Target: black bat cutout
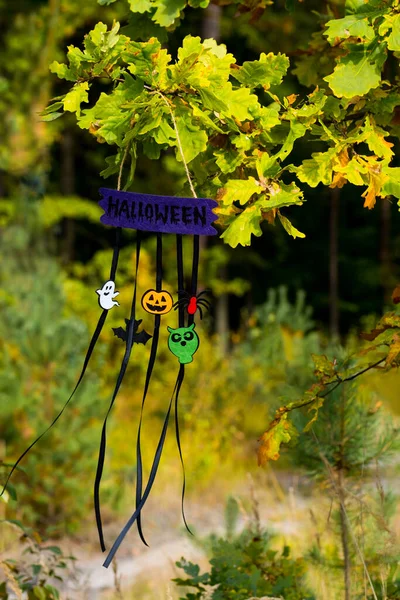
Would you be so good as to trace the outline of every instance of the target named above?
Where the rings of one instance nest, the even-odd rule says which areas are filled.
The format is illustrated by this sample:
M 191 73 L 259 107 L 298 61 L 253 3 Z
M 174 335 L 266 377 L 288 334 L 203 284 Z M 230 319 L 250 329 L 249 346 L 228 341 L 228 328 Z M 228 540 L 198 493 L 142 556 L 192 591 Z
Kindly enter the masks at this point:
M 133 342 L 139 344 L 139 343 L 144 345 L 153 337 L 144 330 L 137 332 L 137 330 L 143 320 L 139 320 L 135 320 L 134 325 L 134 329 Z M 127 330 L 130 323 L 130 319 L 125 319 L 126 328 L 120 327 L 116 328 L 112 328 L 114 332 L 114 335 L 125 342 L 127 341 Z

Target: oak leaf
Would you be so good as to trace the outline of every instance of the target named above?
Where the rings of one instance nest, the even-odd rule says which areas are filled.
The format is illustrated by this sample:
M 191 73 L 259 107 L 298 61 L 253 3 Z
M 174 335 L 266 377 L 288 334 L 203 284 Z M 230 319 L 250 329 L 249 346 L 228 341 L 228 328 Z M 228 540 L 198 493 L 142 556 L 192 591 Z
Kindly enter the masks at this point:
M 259 439 L 260 444 L 258 450 L 258 465 L 263 466 L 270 460 L 278 460 L 280 456 L 280 448 L 282 443 L 287 443 L 298 433 L 291 422 L 287 420 L 287 415 L 286 413 L 281 416 L 278 416 L 271 424 L 265 433 Z

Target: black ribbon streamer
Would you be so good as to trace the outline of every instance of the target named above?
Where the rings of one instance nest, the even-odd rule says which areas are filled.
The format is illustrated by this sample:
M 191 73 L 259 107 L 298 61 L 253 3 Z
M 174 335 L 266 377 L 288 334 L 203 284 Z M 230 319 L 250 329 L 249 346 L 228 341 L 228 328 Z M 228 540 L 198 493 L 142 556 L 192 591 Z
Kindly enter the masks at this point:
M 134 329 L 135 323 L 136 303 L 137 283 L 141 242 L 141 232 L 138 230 L 136 244 L 136 263 L 134 289 L 129 323 L 127 327 L 127 335 L 126 346 L 124 355 L 110 404 L 103 423 L 96 475 L 94 485 L 94 505 L 98 532 L 100 544 L 102 551 L 106 550 L 104 539 L 101 514 L 100 499 L 100 485 L 104 466 L 107 438 L 107 422 L 124 377 L 130 359 L 133 343 Z
M 191 296 L 197 296 L 198 274 L 199 263 L 200 243 L 199 236 L 195 235 L 193 238 L 193 256 L 192 263 L 191 286 Z M 194 321 L 194 313 L 193 315 L 189 315 L 188 320 L 188 325 L 191 325 Z
M 23 459 L 30 451 L 48 432 L 57 422 L 62 415 L 78 389 L 83 379 L 90 361 L 93 352 L 106 320 L 108 313 L 106 309 L 102 311 L 88 347 L 81 372 L 76 384 L 71 394 L 60 411 L 56 416 L 51 423 L 28 447 L 20 456 L 14 464 L 7 477 L 6 481 L 0 494 L 0 498 L 3 495 L 12 476 L 15 470 Z M 121 236 L 121 228 L 117 228 L 112 261 L 110 272 L 110 280 L 114 281 L 117 269 L 120 250 Z
M 139 503 L 134 512 L 118 536 L 109 552 L 107 557 L 103 564 L 104 568 L 108 568 L 125 537 L 137 519 L 143 507 L 146 502 L 154 483 L 157 472 L 159 466 L 168 426 L 171 409 L 174 397 L 178 395 L 184 378 L 184 365 L 181 365 L 173 393 L 172 394 L 160 437 L 151 469 L 148 482 Z
M 179 414 L 178 410 L 179 406 L 179 393 L 180 385 L 175 396 L 175 431 L 177 446 L 181 463 L 183 479 L 182 487 L 181 500 L 181 512 L 185 527 L 188 532 L 192 535 L 194 534 L 189 527 L 186 519 L 184 507 L 184 503 L 186 487 L 186 481 L 185 468 L 181 446 L 180 438 L 179 421 Z M 183 384 L 185 371 L 184 370 L 184 365 L 181 365 L 180 371 L 178 375 L 178 380 L 181 376 Z M 182 375 L 180 374 L 182 369 Z
M 137 458 L 136 501 L 136 510 L 140 504 L 143 484 L 143 470 L 141 450 L 141 429 L 145 402 L 147 395 L 156 358 L 158 346 L 161 315 L 155 315 L 154 320 L 154 328 L 151 348 L 144 389 L 142 400 L 139 424 L 138 429 L 136 450 Z M 159 292 L 162 290 L 162 234 L 158 232 L 157 237 L 156 266 L 156 291 Z M 141 512 L 139 512 L 137 519 L 137 526 L 139 535 L 143 543 L 148 546 L 143 534 L 141 520 Z
M 177 263 L 178 300 L 181 300 L 184 288 L 184 280 L 183 257 L 183 250 L 182 235 L 178 234 L 176 237 Z M 183 302 L 179 302 L 178 307 L 178 321 L 179 327 L 184 327 L 184 306 Z
M 183 478 L 181 500 L 181 512 L 185 527 L 189 533 L 193 535 L 193 533 L 189 527 L 186 519 L 184 505 L 186 486 L 186 478 L 184 461 L 183 456 L 180 439 L 179 418 L 179 395 L 177 392 L 175 399 L 175 433 L 177 446 L 181 463 Z M 195 235 L 193 238 L 193 254 L 192 263 L 191 286 L 191 295 L 196 297 L 197 291 L 200 244 L 199 241 L 199 236 Z M 183 263 L 182 242 L 181 240 L 179 245 L 177 242 L 178 288 L 183 290 Z M 183 305 L 182 307 L 182 313 L 179 314 L 179 325 L 180 327 L 184 326 L 184 320 Z M 194 323 L 194 315 L 188 315 L 188 326 Z M 184 365 L 182 365 L 183 370 L 182 377 L 182 382 L 184 378 Z

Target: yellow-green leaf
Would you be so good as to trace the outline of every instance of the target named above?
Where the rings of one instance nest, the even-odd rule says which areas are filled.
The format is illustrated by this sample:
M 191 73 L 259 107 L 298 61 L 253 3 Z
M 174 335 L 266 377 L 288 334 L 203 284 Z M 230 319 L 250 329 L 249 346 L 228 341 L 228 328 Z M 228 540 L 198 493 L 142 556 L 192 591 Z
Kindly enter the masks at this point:
M 259 238 L 262 234 L 262 230 L 260 226 L 262 218 L 261 212 L 262 210 L 262 200 L 258 200 L 250 206 L 246 208 L 239 214 L 237 216 L 231 217 L 229 227 L 223 232 L 222 237 L 227 244 L 234 248 L 238 245 L 247 246 L 251 246 L 251 236 L 252 234 Z
M 180 13 L 185 7 L 185 0 L 159 0 L 157 4 L 157 9 L 155 13 L 153 18 L 155 22 L 159 25 L 163 27 L 168 27 L 173 24 L 175 20 L 179 17 Z
M 314 414 L 310 421 L 306 424 L 304 428 L 304 432 L 310 431 L 309 430 L 313 424 L 313 423 L 317 421 L 319 412 L 319 409 L 323 407 L 324 402 L 324 398 L 319 396 L 317 396 L 313 403 L 309 406 L 308 412 L 314 411 Z
M 250 176 L 248 179 L 233 179 L 229 180 L 224 189 L 224 192 L 221 198 L 224 204 L 228 204 L 238 200 L 243 205 L 250 199 L 253 194 L 260 194 L 263 190 L 259 182 L 255 178 Z
M 176 112 L 176 123 L 185 160 L 188 163 L 196 157 L 199 153 L 204 151 L 207 147 L 208 136 L 199 126 L 195 125 L 191 117 L 190 111 L 185 108 L 179 108 Z M 176 156 L 178 161 L 182 161 L 179 145 L 177 143 Z
M 278 211 L 278 216 L 282 225 L 288 234 L 295 238 L 299 237 L 300 238 L 306 238 L 305 234 L 296 229 L 289 220 Z
M 297 431 L 293 425 L 288 419 L 286 413 L 275 419 L 265 433 L 259 438 L 258 461 L 259 466 L 264 466 L 268 461 L 273 460 L 275 461 L 279 459 L 281 444 L 290 442 L 293 437 L 297 435 Z
M 272 53 L 267 54 L 261 53 L 259 60 L 244 62 L 242 66 L 233 68 L 231 74 L 241 83 L 251 88 L 261 86 L 266 90 L 272 85 L 277 85 L 281 83 L 283 78 L 286 73 L 289 66 L 289 60 L 285 55 L 279 54 L 275 55 Z
M 321 152 L 313 153 L 311 159 L 305 159 L 301 165 L 296 170 L 297 177 L 302 182 L 306 183 L 311 187 L 316 187 L 319 183 L 323 183 L 325 185 L 330 185 L 332 181 L 332 172 L 334 159 L 337 153 L 336 148 L 332 148 L 325 152 Z
M 351 98 L 355 96 L 362 96 L 366 94 L 371 90 L 379 86 L 381 79 L 381 68 L 385 58 L 384 47 L 377 52 L 372 52 L 368 46 L 358 45 L 351 45 L 347 54 L 340 59 L 335 68 L 332 74 L 323 79 L 328 82 L 331 89 L 337 97 Z
M 82 102 L 88 102 L 88 93 L 89 85 L 86 81 L 75 84 L 71 90 L 67 93 L 63 101 L 64 110 L 70 112 L 76 112 L 78 117 L 80 114 L 80 106 Z
M 365 124 L 362 130 L 362 134 L 370 150 L 379 157 L 390 161 L 394 153 L 392 150 L 393 143 L 386 141 L 385 138 L 390 134 L 378 126 L 377 126 L 372 116 L 367 116 Z
M 383 197 L 388 196 L 394 196 L 400 199 L 400 167 L 390 167 L 386 166 L 382 169 L 386 179 L 382 187 L 381 194 Z
M 332 46 L 335 42 L 336 38 L 343 39 L 351 37 L 355 37 L 370 41 L 374 39 L 375 35 L 373 27 L 369 24 L 368 20 L 369 19 L 362 15 L 355 14 L 353 15 L 349 15 L 343 18 L 330 20 L 326 24 L 326 30 L 323 34 L 327 36 L 328 41 Z
M 139 13 L 143 13 L 147 12 L 151 10 L 153 6 L 152 0 L 128 0 L 129 2 L 130 8 L 132 12 Z
M 387 39 L 388 49 L 394 51 L 400 51 L 400 15 L 396 14 L 393 19 L 392 24 L 392 31 Z

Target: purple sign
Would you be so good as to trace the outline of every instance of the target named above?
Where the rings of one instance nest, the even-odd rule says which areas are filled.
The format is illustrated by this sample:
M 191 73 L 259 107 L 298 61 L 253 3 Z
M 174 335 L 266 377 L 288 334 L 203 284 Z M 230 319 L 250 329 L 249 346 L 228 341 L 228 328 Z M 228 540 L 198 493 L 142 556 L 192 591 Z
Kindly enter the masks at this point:
M 161 196 L 130 192 L 125 192 L 104 188 L 100 188 L 102 199 L 99 204 L 106 213 L 99 218 L 103 224 L 119 227 L 156 232 L 181 234 L 204 235 L 214 235 L 218 233 L 212 224 L 218 217 L 211 210 L 218 205 L 216 201 L 204 198 L 187 198 L 168 196 Z

